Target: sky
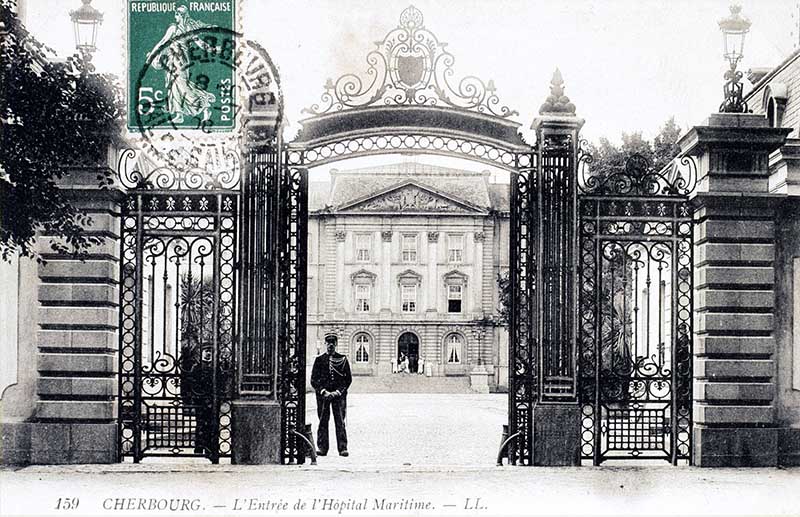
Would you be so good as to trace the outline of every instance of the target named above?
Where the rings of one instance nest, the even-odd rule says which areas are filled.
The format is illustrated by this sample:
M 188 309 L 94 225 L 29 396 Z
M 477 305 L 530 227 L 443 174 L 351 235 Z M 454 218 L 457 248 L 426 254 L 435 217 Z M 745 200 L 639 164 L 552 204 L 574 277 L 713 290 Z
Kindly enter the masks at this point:
M 456 59 L 453 67 L 456 78 L 471 75 L 494 80 L 501 103 L 519 111 L 524 136 L 532 136 L 529 126 L 549 92 L 549 81 L 556 66 L 562 71 L 567 94 L 576 106 L 578 115 L 586 120 L 582 135 L 592 141 L 604 136 L 618 142 L 622 132 L 640 131 L 650 139 L 667 119 L 674 116 L 680 128 L 687 129 L 717 110 L 722 98 L 723 74 L 727 66 L 722 56 L 722 37 L 716 22 L 728 14 L 728 0 L 412 0 L 241 0 L 240 9 L 245 36 L 263 45 L 279 68 L 286 103 L 285 113 L 290 124 L 287 135 L 295 134 L 303 117 L 300 110 L 318 101 L 326 80 L 347 73 L 363 74 L 367 68 L 365 56 L 387 32 L 397 26 L 401 11 L 411 3 L 423 12 L 425 27 L 437 35 Z M 776 66 L 795 49 L 798 38 L 798 0 L 741 0 L 743 14 L 753 21 L 739 69 Z M 36 36 L 63 56 L 74 52 L 74 39 L 68 12 L 80 6 L 80 0 L 27 0 L 27 26 Z M 125 0 L 93 0 L 92 5 L 104 13 L 104 22 L 100 28 L 94 62 L 99 71 L 125 75 Z

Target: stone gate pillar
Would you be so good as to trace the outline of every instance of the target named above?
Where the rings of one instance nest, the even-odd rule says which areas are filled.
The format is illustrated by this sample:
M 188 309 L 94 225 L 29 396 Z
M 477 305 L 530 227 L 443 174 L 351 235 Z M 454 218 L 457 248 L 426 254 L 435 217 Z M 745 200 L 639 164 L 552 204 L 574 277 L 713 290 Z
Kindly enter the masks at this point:
M 88 215 L 91 220 L 85 223 L 85 234 L 104 238 L 104 243 L 90 248 L 85 256 L 78 258 L 72 255 L 53 252 L 46 237 L 37 239 L 37 250 L 47 262 L 39 265 L 37 352 L 37 366 L 38 372 L 36 409 L 30 424 L 30 464 L 49 464 L 113 463 L 118 461 L 117 417 L 118 277 L 121 191 L 116 188 L 99 188 L 97 175 L 109 169 L 107 163 L 70 171 L 58 184 L 78 212 Z
M 532 126 L 537 135 L 538 153 L 538 173 L 530 204 L 536 212 L 533 242 L 536 246 L 536 304 L 534 309 L 538 340 L 536 363 L 538 367 L 538 385 L 533 411 L 533 465 L 578 465 L 580 461 L 580 443 L 581 413 L 577 398 L 576 353 L 577 317 L 577 172 L 579 132 L 585 120 L 576 117 L 575 107 L 565 95 L 560 71 L 556 70 L 551 82 L 551 94 L 540 108 L 540 116 L 535 119 Z
M 775 425 L 774 305 L 775 211 L 781 196 L 768 194 L 768 154 L 782 145 L 790 129 L 770 128 L 766 117 L 749 114 L 715 114 L 683 136 L 679 142 L 683 154 L 697 157 L 699 183 L 693 199 L 695 207 L 694 257 L 695 275 L 694 313 L 695 321 L 694 351 L 693 464 L 700 466 L 777 466 L 778 431 Z

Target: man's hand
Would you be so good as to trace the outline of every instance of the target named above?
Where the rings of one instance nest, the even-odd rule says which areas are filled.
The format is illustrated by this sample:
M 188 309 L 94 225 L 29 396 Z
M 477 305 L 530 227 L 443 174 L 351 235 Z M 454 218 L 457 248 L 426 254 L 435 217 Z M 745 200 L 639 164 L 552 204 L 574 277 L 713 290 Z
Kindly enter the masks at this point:
M 320 390 L 320 394 L 323 398 L 328 399 L 330 396 L 330 392 L 329 392 L 324 388 Z
M 342 395 L 340 391 L 338 390 L 335 391 L 331 393 L 331 398 L 338 398 Z

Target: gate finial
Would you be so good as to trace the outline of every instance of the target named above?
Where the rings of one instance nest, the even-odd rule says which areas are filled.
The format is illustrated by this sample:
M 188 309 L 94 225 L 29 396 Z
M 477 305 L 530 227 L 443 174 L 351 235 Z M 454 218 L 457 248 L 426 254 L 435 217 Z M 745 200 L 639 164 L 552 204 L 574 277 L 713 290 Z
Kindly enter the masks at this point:
M 576 110 L 575 106 L 564 93 L 563 79 L 561 75 L 560 70 L 556 68 L 552 78 L 550 87 L 551 93 L 539 110 L 539 115 L 553 114 L 562 115 L 575 116 Z

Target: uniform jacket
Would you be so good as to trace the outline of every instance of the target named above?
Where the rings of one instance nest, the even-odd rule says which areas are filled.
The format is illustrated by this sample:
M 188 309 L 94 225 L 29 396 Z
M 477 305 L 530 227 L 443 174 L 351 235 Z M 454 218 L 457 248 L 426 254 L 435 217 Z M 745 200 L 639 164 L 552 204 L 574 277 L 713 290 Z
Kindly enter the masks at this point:
M 332 392 L 338 390 L 344 395 L 352 382 L 352 378 L 350 366 L 346 356 L 335 352 L 331 355 L 326 353 L 319 356 L 315 359 L 311 376 L 311 385 L 319 395 L 322 388 Z

